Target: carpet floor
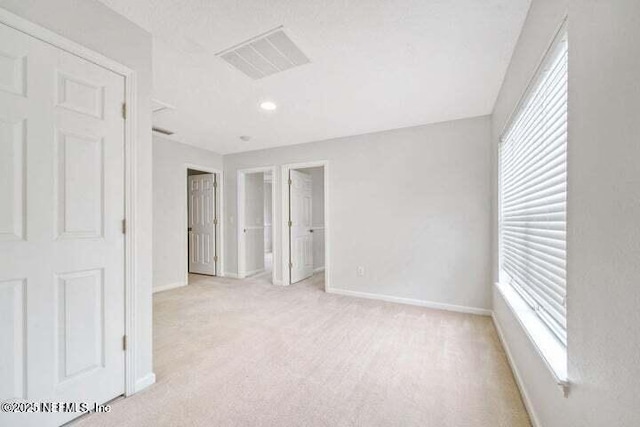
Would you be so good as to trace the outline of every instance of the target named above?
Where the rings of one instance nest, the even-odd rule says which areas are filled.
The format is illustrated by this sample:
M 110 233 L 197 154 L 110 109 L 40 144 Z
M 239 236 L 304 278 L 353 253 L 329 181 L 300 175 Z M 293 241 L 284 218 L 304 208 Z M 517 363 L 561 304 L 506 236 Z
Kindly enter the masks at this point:
M 272 286 L 262 277 L 242 281 L 193 275 L 189 286 L 155 294 L 153 298 L 154 322 L 154 367 L 157 383 L 132 397 L 113 401 L 111 412 L 86 415 L 75 424 L 82 426 L 357 426 L 510 427 L 531 426 L 505 356 L 490 318 L 324 293 L 322 273 L 288 287 Z

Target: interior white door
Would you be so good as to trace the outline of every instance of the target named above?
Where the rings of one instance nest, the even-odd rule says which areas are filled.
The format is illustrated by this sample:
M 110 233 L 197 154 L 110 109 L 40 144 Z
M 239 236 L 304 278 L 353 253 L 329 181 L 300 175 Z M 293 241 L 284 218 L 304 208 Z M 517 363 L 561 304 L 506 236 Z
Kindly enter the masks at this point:
M 188 176 L 189 194 L 189 218 L 188 222 L 189 232 L 189 273 L 216 275 L 217 254 L 216 249 L 216 225 L 217 221 L 216 214 L 217 209 L 216 202 L 216 189 L 217 185 L 215 173 Z
M 124 330 L 124 160 L 123 77 L 0 23 L 0 400 L 23 399 L 30 401 L 103 403 L 124 393 L 125 375 L 123 342 Z M 76 412 L 0 414 L 0 425 L 52 426 L 61 424 L 82 414 Z
M 289 198 L 290 210 L 289 214 L 290 244 L 290 283 L 295 283 L 309 277 L 313 274 L 313 254 L 312 225 L 312 180 L 311 175 L 300 171 L 291 170 L 289 177 Z

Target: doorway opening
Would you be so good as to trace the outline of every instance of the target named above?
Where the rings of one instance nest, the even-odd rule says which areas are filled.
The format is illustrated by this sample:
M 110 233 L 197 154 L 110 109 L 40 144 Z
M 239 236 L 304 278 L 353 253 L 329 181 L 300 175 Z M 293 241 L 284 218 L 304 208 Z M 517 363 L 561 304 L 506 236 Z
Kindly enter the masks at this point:
M 283 178 L 288 185 L 283 185 L 283 217 L 284 221 L 283 234 L 283 258 L 284 284 L 295 284 L 313 278 L 324 290 L 328 290 L 328 264 L 327 201 L 327 162 L 312 162 L 312 163 L 288 165 L 283 168 Z
M 187 165 L 186 172 L 186 283 L 189 283 L 189 275 L 194 274 L 212 276 L 220 275 L 220 239 L 219 220 L 221 211 L 220 194 L 220 173 L 213 170 Z
M 238 171 L 238 278 L 264 278 L 275 284 L 273 263 L 274 257 L 274 227 L 273 220 L 275 216 L 275 193 L 274 189 L 275 167 L 260 168 L 248 169 Z

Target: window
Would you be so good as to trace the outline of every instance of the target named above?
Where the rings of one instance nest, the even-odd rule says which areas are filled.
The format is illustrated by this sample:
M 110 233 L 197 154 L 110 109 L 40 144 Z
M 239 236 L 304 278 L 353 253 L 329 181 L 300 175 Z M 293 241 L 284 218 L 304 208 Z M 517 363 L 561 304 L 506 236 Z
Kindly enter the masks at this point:
M 499 235 L 500 243 L 500 283 L 513 287 L 549 329 L 566 345 L 566 213 L 567 187 L 567 112 L 568 90 L 568 49 L 566 32 L 562 31 L 553 44 L 502 138 L 500 146 L 500 185 L 499 189 L 500 205 Z

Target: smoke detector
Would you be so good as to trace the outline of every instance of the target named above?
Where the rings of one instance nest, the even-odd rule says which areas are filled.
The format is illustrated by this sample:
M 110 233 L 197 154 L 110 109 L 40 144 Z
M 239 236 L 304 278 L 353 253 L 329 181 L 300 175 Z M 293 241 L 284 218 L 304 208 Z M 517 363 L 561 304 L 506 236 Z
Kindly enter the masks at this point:
M 279 26 L 267 32 L 254 37 L 215 54 L 252 79 L 260 79 L 296 67 L 309 63 L 309 59 L 285 32 L 283 27 Z

